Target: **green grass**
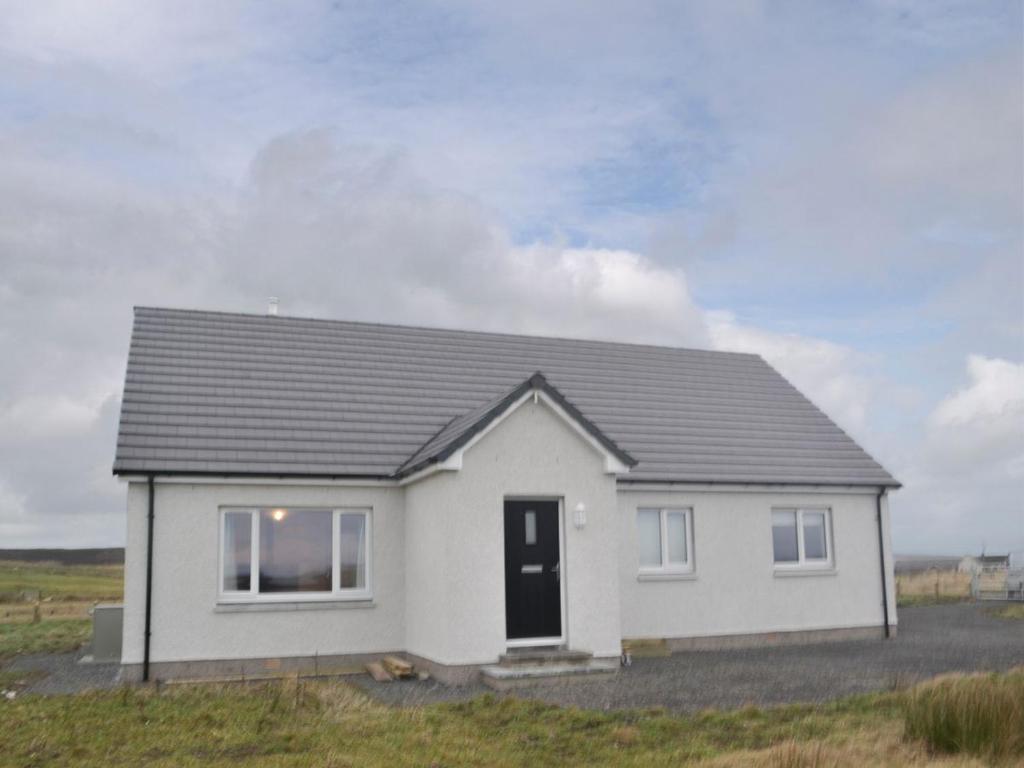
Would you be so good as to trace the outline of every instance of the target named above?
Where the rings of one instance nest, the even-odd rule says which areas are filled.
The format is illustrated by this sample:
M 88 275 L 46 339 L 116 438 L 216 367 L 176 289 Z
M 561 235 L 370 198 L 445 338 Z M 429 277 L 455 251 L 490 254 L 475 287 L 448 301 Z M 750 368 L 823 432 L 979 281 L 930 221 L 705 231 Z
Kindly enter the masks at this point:
M 123 593 L 123 568 L 119 566 L 94 566 L 0 561 L 0 615 L 7 617 L 0 622 L 0 662 L 18 654 L 73 651 L 88 639 L 91 632 L 91 621 L 84 617 L 92 602 L 103 600 L 120 600 Z M 39 623 L 31 623 L 33 608 L 30 603 L 12 601 L 24 590 L 37 590 L 43 602 L 39 609 L 43 620 Z
M 1024 620 L 1024 603 L 1017 605 L 1011 605 L 992 611 L 993 615 L 999 618 L 1014 620 Z
M 123 567 L 112 565 L 107 566 L 65 565 L 54 563 L 33 563 L 10 561 L 0 561 L 0 595 L 13 600 L 24 590 L 39 590 L 41 598 L 52 598 L 62 600 L 86 600 L 90 601 L 121 600 L 123 593 Z
M 484 697 L 469 702 L 403 710 L 383 707 L 342 682 L 284 682 L 243 686 L 181 686 L 157 692 L 140 688 L 62 697 L 25 696 L 1 706 L 0 754 L 22 765 L 48 764 L 93 766 L 145 764 L 149 766 L 212 765 L 299 766 L 397 766 L 672 765 L 724 755 L 741 750 L 762 750 L 787 741 L 840 740 L 850 733 L 873 729 L 898 715 L 896 694 L 857 698 L 831 705 L 755 709 L 678 716 L 657 710 L 608 713 L 551 706 L 533 701 Z
M 756 708 L 677 715 L 658 709 L 606 712 L 557 707 L 534 701 L 486 696 L 468 702 L 403 709 L 384 707 L 345 682 L 286 680 L 266 683 L 128 688 L 69 696 L 22 695 L 0 705 L 0 764 L 83 766 L 438 766 L 673 766 L 698 764 L 714 768 L 933 765 L 980 765 L 970 755 L 980 755 L 985 762 L 1014 761 L 1020 754 L 1020 709 L 1024 702 L 1024 669 L 1009 674 L 946 678 L 906 691 L 853 697 L 829 704 Z
M 33 624 L 25 622 L 0 624 L 0 662 L 14 655 L 50 652 L 65 652 L 75 650 L 90 638 L 91 630 L 91 621 L 87 619 L 72 619 L 68 620 L 48 620 Z
M 948 676 L 916 687 L 908 696 L 905 718 L 907 737 L 925 741 L 933 751 L 949 753 L 966 753 L 993 760 L 1024 759 L 1024 667 L 1003 675 Z
M 21 694 L 12 701 L 0 700 L 0 765 L 295 766 L 462 766 L 607 765 L 646 766 L 699 764 L 708 768 L 862 766 L 917 764 L 965 765 L 963 753 L 987 760 L 1013 760 L 1022 753 L 1014 735 L 1024 733 L 1019 707 L 1024 703 L 1024 669 L 1007 675 L 948 679 L 911 690 L 855 697 L 833 703 L 678 715 L 659 710 L 608 712 L 554 707 L 533 701 L 484 697 L 468 702 L 401 710 L 382 706 L 344 682 L 288 680 L 262 684 L 169 686 L 161 690 L 138 688 L 49 697 Z M 38 589 L 58 601 L 120 599 L 121 568 L 0 563 L 0 592 Z M 89 638 L 89 620 L 46 619 L 40 623 L 0 624 L 0 663 L 15 654 L 72 650 Z M 0 670 L 0 688 L 23 689 L 26 675 Z
M 20 690 L 30 683 L 46 676 L 46 672 L 39 670 L 16 671 L 12 670 L 0 670 L 0 690 Z

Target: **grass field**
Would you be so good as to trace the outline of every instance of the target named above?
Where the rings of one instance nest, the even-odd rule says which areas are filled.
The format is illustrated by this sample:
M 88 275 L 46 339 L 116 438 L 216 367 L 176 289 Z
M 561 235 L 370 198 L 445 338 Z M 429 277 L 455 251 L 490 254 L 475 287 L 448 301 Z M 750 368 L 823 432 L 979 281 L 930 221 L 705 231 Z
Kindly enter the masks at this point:
M 88 639 L 90 632 L 89 609 L 98 602 L 120 601 L 123 593 L 123 566 L 71 565 L 43 562 L 0 561 L 0 661 L 14 655 L 27 653 L 71 651 L 77 648 Z M 38 595 L 38 601 L 27 601 L 22 597 L 25 592 Z M 40 621 L 33 623 L 37 611 Z
M 0 561 L 0 601 L 14 602 L 25 590 L 38 591 L 41 598 L 67 602 L 120 600 L 123 594 L 123 565 L 65 565 L 49 562 Z
M 971 599 L 971 575 L 951 569 L 946 570 L 931 570 L 918 573 L 896 575 L 897 601 L 899 606 L 930 604 L 945 602 L 958 602 Z
M 0 662 L 12 656 L 31 653 L 64 652 L 76 649 L 89 639 L 91 632 L 91 622 L 87 619 L 48 619 L 37 623 L 0 623 Z
M 832 768 L 909 765 L 968 766 L 1021 763 L 1024 758 L 1024 669 L 1002 676 L 950 677 L 912 690 L 849 698 L 836 703 L 678 715 L 659 710 L 604 712 L 555 707 L 532 701 L 483 697 L 467 703 L 400 709 L 383 706 L 345 682 L 288 680 L 246 685 L 201 685 L 128 688 L 70 696 L 43 697 L 23 694 L 10 701 L 0 699 L 0 765 L 57 765 L 80 766 L 137 765 L 369 766 L 698 765 L 713 768 Z M 95 602 L 121 598 L 120 567 L 0 563 L 0 583 L 6 593 L 41 590 L 42 621 L 31 623 L 31 604 L 0 603 L 0 609 L 17 613 L 0 620 L 0 660 L 20 653 L 69 650 L 88 638 L 89 621 L 65 617 L 67 611 L 84 610 Z M 0 671 L 0 684 L 21 688 L 23 675 Z
M 914 765 L 967 766 L 1018 764 L 1024 757 L 1022 706 L 1006 711 L 1024 690 L 1024 670 L 1000 676 L 949 677 L 910 691 L 856 697 L 829 704 L 674 715 L 659 710 L 603 712 L 556 707 L 533 701 L 482 697 L 468 703 L 444 704 L 405 710 L 382 706 L 343 682 L 289 680 L 266 684 L 173 686 L 158 690 L 133 688 L 74 696 L 46 697 L 26 696 L 0 705 L 0 761 L 16 765 L 283 766 L 455 766 L 617 765 L 626 766 L 694 765 L 726 767 L 807 768 Z

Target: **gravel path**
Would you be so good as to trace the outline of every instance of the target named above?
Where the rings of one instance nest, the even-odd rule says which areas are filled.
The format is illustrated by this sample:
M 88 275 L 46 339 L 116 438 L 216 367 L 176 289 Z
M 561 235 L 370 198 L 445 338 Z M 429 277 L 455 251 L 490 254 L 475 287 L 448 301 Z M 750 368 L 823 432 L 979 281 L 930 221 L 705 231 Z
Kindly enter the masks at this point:
M 27 684 L 20 692 L 27 693 L 53 694 L 76 693 L 88 690 L 114 687 L 119 684 L 120 665 L 116 663 L 88 664 L 79 663 L 82 651 L 59 654 L 33 654 L 16 657 L 3 668 L 3 672 L 24 673 Z
M 516 692 L 517 696 L 528 696 L 559 704 L 601 709 L 659 707 L 680 711 L 693 711 L 709 707 L 730 708 L 750 703 L 761 705 L 828 700 L 852 694 L 879 690 L 952 671 L 1001 670 L 1024 664 L 1024 621 L 1000 619 L 991 615 L 1000 603 L 908 607 L 899 610 L 899 636 L 891 641 L 861 641 L 760 649 L 679 653 L 668 658 L 638 659 L 613 680 L 576 682 Z M 115 687 L 120 683 L 118 664 L 80 664 L 80 653 L 40 654 L 17 657 L 4 667 L 5 672 L 26 673 L 25 693 L 56 694 Z M 491 690 L 479 684 L 459 687 L 446 686 L 433 681 L 375 683 L 366 675 L 347 678 L 384 703 L 400 706 L 467 700 Z
M 859 641 L 759 649 L 678 653 L 668 658 L 638 659 L 611 681 L 574 682 L 515 693 L 559 704 L 602 709 L 664 707 L 678 711 L 694 711 L 709 707 L 732 708 L 751 703 L 761 705 L 822 701 L 859 693 L 875 691 L 953 671 L 1004 670 L 1024 663 L 1024 621 L 995 618 L 991 613 L 1000 603 L 910 607 L 899 609 L 899 637 L 889 641 Z M 375 683 L 367 677 L 352 678 L 360 687 L 386 703 L 403 706 L 472 698 L 488 690 L 481 685 L 455 688 L 432 682 Z

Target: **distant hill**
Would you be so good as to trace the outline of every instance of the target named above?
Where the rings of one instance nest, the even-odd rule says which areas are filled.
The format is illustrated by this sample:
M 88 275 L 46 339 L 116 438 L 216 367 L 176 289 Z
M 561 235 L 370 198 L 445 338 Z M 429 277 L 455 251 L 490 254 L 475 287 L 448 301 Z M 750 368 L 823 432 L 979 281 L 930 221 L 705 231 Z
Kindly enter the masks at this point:
M 118 548 L 52 549 L 0 549 L 0 560 L 14 560 L 28 562 L 56 562 L 66 565 L 120 565 L 124 563 L 125 551 L 123 547 Z

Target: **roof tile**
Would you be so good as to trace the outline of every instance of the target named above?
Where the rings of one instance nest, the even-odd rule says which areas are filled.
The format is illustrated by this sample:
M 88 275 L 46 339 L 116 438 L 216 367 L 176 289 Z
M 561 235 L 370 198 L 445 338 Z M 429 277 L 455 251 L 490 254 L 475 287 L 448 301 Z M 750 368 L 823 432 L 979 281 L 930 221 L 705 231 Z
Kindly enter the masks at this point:
M 183 472 L 341 475 L 389 477 L 441 452 L 532 374 L 538 371 L 605 439 L 637 462 L 626 479 L 701 482 L 770 482 L 812 484 L 898 485 L 891 475 L 766 362 L 756 355 L 628 344 L 295 318 L 137 307 L 129 355 L 114 472 Z

